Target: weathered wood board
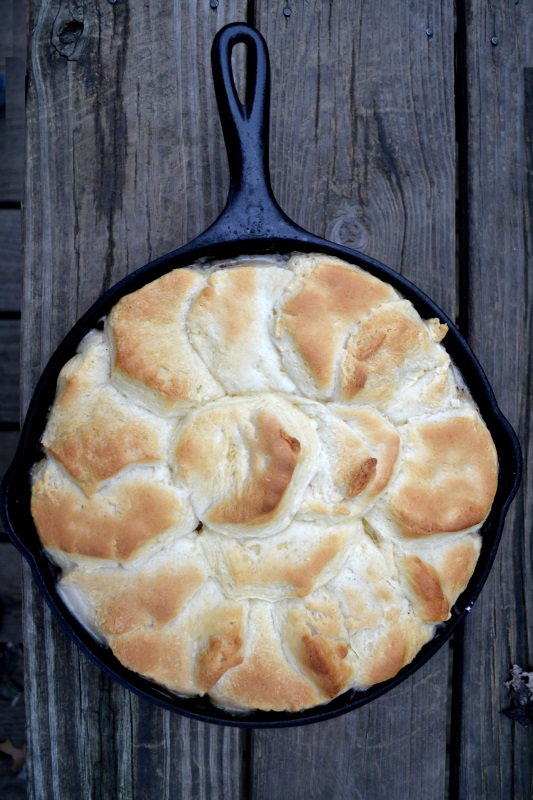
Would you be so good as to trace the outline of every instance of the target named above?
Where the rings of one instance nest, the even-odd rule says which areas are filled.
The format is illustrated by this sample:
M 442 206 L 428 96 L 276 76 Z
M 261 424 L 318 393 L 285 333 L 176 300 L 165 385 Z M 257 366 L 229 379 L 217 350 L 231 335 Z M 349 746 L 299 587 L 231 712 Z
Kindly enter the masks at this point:
M 274 189 L 285 211 L 307 229 L 370 254 L 415 281 L 453 317 L 456 309 L 455 246 L 453 51 L 453 16 L 451 7 L 436 15 L 429 5 L 386 3 L 386 25 L 384 4 L 294 3 L 290 17 L 284 17 L 279 3 L 258 2 L 255 20 L 270 46 L 272 65 L 272 175 Z M 373 704 L 345 717 L 302 730 L 256 732 L 253 736 L 253 797 L 418 797 L 445 796 L 447 655 L 445 650 L 412 679 Z M 296 753 L 292 770 L 284 768 L 287 752 Z M 435 35 L 427 37 L 428 19 Z M 399 759 L 407 768 L 398 772 Z
M 21 297 L 22 255 L 22 235 L 21 212 L 16 209 L 0 209 L 0 313 L 20 311 Z
M 0 109 L 0 202 L 16 204 L 21 203 L 24 177 L 25 149 L 24 145 L 25 115 L 24 111 L 25 91 L 25 60 L 22 56 L 8 56 L 4 58 L 5 94 L 5 106 Z
M 519 349 L 519 331 L 531 331 L 524 304 L 530 285 L 523 267 L 531 250 L 530 198 L 533 135 L 525 101 L 533 92 L 527 41 L 533 12 L 518 4 L 504 11 L 502 0 L 487 9 L 480 2 L 468 4 L 456 21 L 451 4 L 383 2 L 244 2 L 162 3 L 31 0 L 28 114 L 29 165 L 24 208 L 25 273 L 23 303 L 23 408 L 49 355 L 80 314 L 109 286 L 142 264 L 193 238 L 214 219 L 225 201 L 227 169 L 210 74 L 209 51 L 214 34 L 225 22 L 249 19 L 262 31 L 270 48 L 273 78 L 271 140 L 273 186 L 283 208 L 303 227 L 368 253 L 393 267 L 424 289 L 451 317 L 468 321 L 472 339 L 508 414 L 525 436 L 527 425 L 527 344 Z M 448 647 L 394 691 L 352 714 L 316 726 L 246 733 L 187 720 L 145 703 L 113 683 L 88 662 L 58 629 L 25 568 L 25 640 L 31 798 L 253 797 L 258 798 L 444 798 L 457 789 L 465 797 L 527 797 L 531 735 L 498 715 L 506 700 L 500 685 L 515 654 L 532 664 L 527 624 L 531 563 L 523 528 L 531 529 L 531 496 L 524 493 L 511 519 L 499 564 L 473 613 L 454 668 L 463 667 L 464 684 L 454 686 L 457 710 L 450 733 Z M 469 166 L 459 200 L 471 236 L 457 238 L 457 163 Z M 467 47 L 467 71 L 456 73 L 457 47 Z M 488 163 L 504 167 L 499 191 Z M 456 117 L 457 92 L 468 100 Z M 500 102 L 506 109 L 501 115 L 486 117 Z M 499 23 L 502 42 L 490 45 Z M 448 739 L 457 745 L 448 764 Z
M 228 2 L 199 14 L 197 3 L 81 2 L 74 17 L 71 4 L 49 1 L 32 3 L 30 26 L 28 118 L 28 181 L 25 200 L 25 233 L 26 261 L 23 303 L 23 408 L 27 407 L 32 388 L 51 351 L 82 312 L 110 285 L 146 262 L 189 240 L 209 223 L 223 205 L 227 175 L 210 74 L 210 45 L 216 30 L 228 21 L 245 18 L 245 2 Z M 143 702 L 109 680 L 80 654 L 54 623 L 30 577 L 25 574 L 26 680 L 30 761 L 29 792 L 30 798 L 118 798 L 239 797 L 242 793 L 242 732 L 214 728 L 170 714 Z
M 8 542 L 0 542 L 0 643 L 11 642 L 20 643 L 22 639 L 22 598 L 21 581 L 22 559 L 17 550 Z
M 19 417 L 19 379 L 20 375 L 19 360 L 20 322 L 15 319 L 0 319 L 0 384 L 2 388 L 0 392 L 0 420 L 14 424 L 18 423 Z
M 523 448 L 524 479 L 508 518 L 498 556 L 486 586 L 464 628 L 462 675 L 460 714 L 460 745 L 457 768 L 457 798 L 529 799 L 533 791 L 533 730 L 514 723 L 499 712 L 509 706 L 509 695 L 504 685 L 514 662 L 529 670 L 533 668 L 533 553 L 532 482 L 533 453 L 530 433 L 533 429 L 531 349 L 533 344 L 533 293 L 532 272 L 533 234 L 533 9 L 529 3 L 468 3 L 465 14 L 468 127 L 467 132 L 467 238 L 464 256 L 469 275 L 467 315 L 470 341 L 488 375 L 503 412 L 516 429 Z

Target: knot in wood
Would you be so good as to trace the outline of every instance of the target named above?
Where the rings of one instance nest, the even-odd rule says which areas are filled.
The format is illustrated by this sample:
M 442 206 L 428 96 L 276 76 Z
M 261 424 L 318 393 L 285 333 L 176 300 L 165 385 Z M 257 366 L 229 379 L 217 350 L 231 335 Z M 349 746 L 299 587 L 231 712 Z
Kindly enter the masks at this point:
M 368 233 L 362 221 L 362 209 L 358 206 L 343 206 L 337 213 L 327 228 L 326 234 L 327 238 L 336 243 L 355 249 L 364 250 L 368 242 Z
M 68 60 L 73 61 L 78 61 L 82 51 L 86 36 L 85 31 L 85 17 L 83 8 L 75 3 L 64 0 L 62 0 L 61 4 L 53 25 L 51 41 L 53 46 L 60 55 Z

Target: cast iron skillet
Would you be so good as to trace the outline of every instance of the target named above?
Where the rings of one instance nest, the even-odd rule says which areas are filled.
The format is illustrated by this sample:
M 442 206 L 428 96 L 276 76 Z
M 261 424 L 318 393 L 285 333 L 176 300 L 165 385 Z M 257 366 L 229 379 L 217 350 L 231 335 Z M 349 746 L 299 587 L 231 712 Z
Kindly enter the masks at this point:
M 498 407 L 486 377 L 465 340 L 442 311 L 414 285 L 388 267 L 359 252 L 339 246 L 304 231 L 283 213 L 272 194 L 269 175 L 268 136 L 270 77 L 266 43 L 255 30 L 244 24 L 231 24 L 218 32 L 212 50 L 214 83 L 230 166 L 230 186 L 226 208 L 207 230 L 191 242 L 137 270 L 102 296 L 71 330 L 46 366 L 30 405 L 15 459 L 4 479 L 1 491 L 1 512 L 6 531 L 28 562 L 41 590 L 62 627 L 93 662 L 127 688 L 164 707 L 201 720 L 246 727 L 292 726 L 327 719 L 358 707 L 390 690 L 426 662 L 444 643 L 475 602 L 495 558 L 505 515 L 520 482 L 521 460 L 517 437 Z M 450 355 L 462 373 L 495 442 L 499 458 L 499 485 L 493 507 L 483 527 L 483 545 L 474 576 L 452 610 L 451 620 L 441 625 L 434 639 L 423 648 L 411 663 L 392 679 L 364 691 L 346 693 L 326 705 L 298 713 L 251 712 L 235 715 L 214 706 L 205 698 L 183 698 L 124 668 L 108 649 L 96 642 L 66 608 L 55 587 L 59 569 L 48 559 L 38 537 L 30 512 L 30 474 L 33 464 L 43 456 L 39 444 L 55 394 L 58 375 L 63 365 L 74 355 L 81 340 L 122 297 L 175 268 L 185 266 L 200 259 L 223 259 L 245 254 L 288 253 L 295 251 L 329 253 L 359 266 L 392 285 L 413 304 L 423 318 L 437 317 L 450 328 L 444 343 Z M 236 92 L 231 64 L 231 52 L 236 43 L 245 43 L 248 51 L 248 93 L 242 104 Z

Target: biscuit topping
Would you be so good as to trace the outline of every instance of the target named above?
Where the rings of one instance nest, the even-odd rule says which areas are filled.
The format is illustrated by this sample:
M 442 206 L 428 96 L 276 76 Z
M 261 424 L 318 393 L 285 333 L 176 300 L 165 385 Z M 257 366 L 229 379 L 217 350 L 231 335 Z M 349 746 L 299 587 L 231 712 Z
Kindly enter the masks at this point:
M 394 677 L 432 637 L 472 577 L 481 548 L 479 531 L 491 508 L 498 482 L 496 449 L 480 414 L 457 378 L 442 341 L 447 329 L 439 320 L 426 320 L 389 285 L 357 267 L 327 255 L 266 256 L 176 269 L 121 299 L 106 318 L 103 331 L 91 331 L 62 371 L 42 440 L 44 458 L 33 468 L 31 512 L 43 546 L 62 571 L 57 589 L 72 611 L 124 666 L 182 695 L 204 695 L 225 708 L 297 712 Z

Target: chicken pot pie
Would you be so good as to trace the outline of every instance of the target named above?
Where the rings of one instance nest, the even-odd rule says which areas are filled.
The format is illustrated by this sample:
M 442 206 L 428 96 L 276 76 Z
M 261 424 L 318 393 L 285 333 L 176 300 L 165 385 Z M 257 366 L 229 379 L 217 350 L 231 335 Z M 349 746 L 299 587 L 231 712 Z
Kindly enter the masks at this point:
M 32 475 L 32 515 L 46 552 L 61 568 L 59 592 L 75 615 L 127 667 L 181 695 L 208 695 L 226 709 L 256 709 L 293 712 L 326 703 L 345 691 L 364 689 L 395 676 L 432 637 L 471 578 L 481 547 L 480 529 L 491 508 L 497 485 L 497 456 L 491 436 L 440 342 L 448 329 L 437 320 L 425 320 L 390 285 L 334 257 L 297 254 L 289 257 L 258 257 L 177 269 L 123 297 L 105 319 L 103 329 L 90 332 L 61 372 L 42 441 L 44 455 Z

